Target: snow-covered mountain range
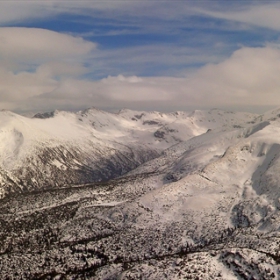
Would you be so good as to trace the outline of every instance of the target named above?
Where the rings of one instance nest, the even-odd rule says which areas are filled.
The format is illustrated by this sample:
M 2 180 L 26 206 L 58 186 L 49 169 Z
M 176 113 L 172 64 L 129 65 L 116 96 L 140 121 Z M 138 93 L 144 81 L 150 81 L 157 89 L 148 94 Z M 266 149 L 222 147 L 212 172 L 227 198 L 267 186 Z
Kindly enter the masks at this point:
M 0 112 L 0 167 L 2 199 L 0 203 L 0 260 L 2 276 L 8 279 L 280 279 L 280 108 L 261 115 L 218 110 L 170 113 L 123 111 L 113 114 L 92 108 L 84 111 L 73 113 L 56 111 L 27 118 L 6 111 Z
M 242 121 L 244 117 L 251 119 L 251 115 L 225 113 L 221 119 L 223 113 L 217 110 L 209 112 L 202 112 L 198 111 L 191 113 L 178 112 L 170 114 L 163 114 L 156 112 L 139 112 L 127 110 L 123 110 L 116 114 L 109 113 L 92 108 L 87 110 L 74 113 L 59 111 L 42 114 L 37 114 L 32 118 L 28 118 L 6 111 L 0 111 L 0 193 L 2 197 L 11 192 L 17 192 L 60 187 L 107 180 L 124 174 L 145 162 L 159 156 L 166 148 L 222 125 L 229 126 Z

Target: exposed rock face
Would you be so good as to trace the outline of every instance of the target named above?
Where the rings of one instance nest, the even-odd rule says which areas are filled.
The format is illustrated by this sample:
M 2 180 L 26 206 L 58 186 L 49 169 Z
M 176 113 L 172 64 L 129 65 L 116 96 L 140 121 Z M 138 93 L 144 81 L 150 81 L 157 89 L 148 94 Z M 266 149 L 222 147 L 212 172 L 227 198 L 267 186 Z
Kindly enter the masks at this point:
M 33 116 L 33 118 L 45 119 L 48 118 L 54 117 L 55 113 L 55 111 L 52 112 L 38 113 Z

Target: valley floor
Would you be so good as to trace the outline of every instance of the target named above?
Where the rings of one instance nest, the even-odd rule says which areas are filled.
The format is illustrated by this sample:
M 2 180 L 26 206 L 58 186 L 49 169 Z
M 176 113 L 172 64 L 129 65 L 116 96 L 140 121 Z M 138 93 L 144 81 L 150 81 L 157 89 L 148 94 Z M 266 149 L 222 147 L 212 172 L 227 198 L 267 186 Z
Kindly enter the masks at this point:
M 84 186 L 17 195 L 5 198 L 1 203 L 0 214 L 0 266 L 2 279 L 278 279 L 280 275 L 280 262 L 279 251 L 280 235 L 267 233 L 261 234 L 253 227 L 244 227 L 228 228 L 221 232 L 211 231 L 202 235 L 196 230 L 194 220 L 187 218 L 180 221 L 164 220 L 158 220 L 159 216 L 154 211 L 145 207 L 135 198 L 140 195 L 130 186 L 135 186 L 148 177 L 153 181 L 154 174 L 127 177 L 100 184 L 91 184 Z

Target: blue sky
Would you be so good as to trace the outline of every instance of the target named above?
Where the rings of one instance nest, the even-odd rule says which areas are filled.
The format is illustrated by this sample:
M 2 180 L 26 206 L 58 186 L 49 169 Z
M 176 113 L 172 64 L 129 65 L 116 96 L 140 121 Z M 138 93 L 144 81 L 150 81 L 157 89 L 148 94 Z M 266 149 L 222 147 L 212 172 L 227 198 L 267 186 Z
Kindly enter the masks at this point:
M 0 107 L 19 112 L 60 110 L 78 110 L 93 106 L 103 109 L 115 111 L 125 107 L 138 110 L 151 110 L 166 111 L 204 109 L 218 107 L 223 109 L 244 110 L 260 112 L 280 105 L 280 83 L 277 72 L 280 68 L 279 32 L 280 28 L 280 3 L 273 1 L 170 1 L 137 1 L 133 0 L 119 1 L 23 1 L 0 1 Z

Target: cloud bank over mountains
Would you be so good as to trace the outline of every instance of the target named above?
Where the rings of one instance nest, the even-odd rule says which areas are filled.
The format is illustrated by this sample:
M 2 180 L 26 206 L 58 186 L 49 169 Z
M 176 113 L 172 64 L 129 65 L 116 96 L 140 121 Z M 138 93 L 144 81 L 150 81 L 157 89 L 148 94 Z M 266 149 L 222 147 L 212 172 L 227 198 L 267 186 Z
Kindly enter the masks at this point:
M 207 1 L 205 7 L 190 1 L 173 5 L 168 1 L 161 5 L 155 2 L 124 1 L 108 2 L 38 1 L 33 5 L 22 0 L 19 4 L 4 2 L 0 4 L 0 84 L 0 108 L 21 112 L 44 111 L 54 109 L 77 110 L 87 107 L 94 106 L 109 110 L 117 110 L 124 107 L 133 109 L 169 111 L 216 107 L 256 111 L 261 107 L 273 107 L 280 103 L 280 81 L 278 77 L 280 66 L 280 50 L 277 38 L 271 36 L 264 40 L 243 43 L 241 39 L 237 47 L 224 35 L 243 30 L 257 34 L 262 28 L 271 32 L 280 29 L 280 22 L 275 15 L 280 13 L 279 3 L 255 4 L 248 2 L 233 6 L 230 12 L 217 2 L 212 7 Z M 106 47 L 101 33 L 84 31 L 62 30 L 46 26 L 36 27 L 36 22 L 46 22 L 46 18 L 52 19 L 59 15 L 65 17 L 76 16 L 71 22 L 95 20 L 100 25 L 110 22 L 110 26 L 102 29 L 107 38 L 116 38 L 115 44 Z M 199 38 L 199 46 L 187 43 L 188 38 L 184 41 L 179 41 L 183 34 L 183 28 L 204 33 Z M 118 46 L 121 36 L 137 36 L 145 43 L 137 45 L 130 44 Z M 168 41 L 165 37 L 154 42 L 147 34 L 164 34 L 164 29 L 166 33 L 173 32 L 177 37 L 172 37 L 174 42 Z M 211 32 L 216 41 L 211 41 L 206 34 L 210 27 L 205 20 L 212 23 Z M 219 27 L 217 21 L 223 21 L 225 25 Z M 30 21 L 35 21 L 31 28 Z M 260 17 L 262 11 L 266 15 Z M 152 10 L 157 8 L 157 14 Z

